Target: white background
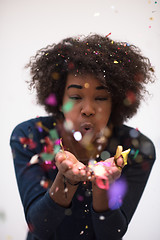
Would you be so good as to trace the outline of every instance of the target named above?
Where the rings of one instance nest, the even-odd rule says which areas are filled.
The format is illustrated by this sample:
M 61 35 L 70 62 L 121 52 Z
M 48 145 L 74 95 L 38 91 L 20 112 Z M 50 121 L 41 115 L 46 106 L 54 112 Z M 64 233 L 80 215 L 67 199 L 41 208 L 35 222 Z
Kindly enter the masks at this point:
M 105 35 L 111 32 L 111 38 L 114 40 L 122 40 L 139 46 L 144 54 L 149 57 L 152 63 L 155 67 L 157 80 L 154 84 L 148 86 L 148 90 L 151 92 L 152 96 L 147 97 L 147 101 L 142 103 L 137 115 L 127 124 L 132 126 L 137 127 L 154 142 L 157 152 L 157 160 L 153 168 L 149 181 L 137 210 L 130 224 L 124 240 L 136 240 L 134 239 L 156 240 L 160 240 L 160 192 L 159 188 L 160 176 L 160 165 L 159 161 L 160 153 L 160 133 L 158 124 L 160 121 L 160 85 L 159 81 L 160 75 L 160 65 L 159 61 L 160 53 L 160 1 L 136 0 L 66 0 L 0 0 L 0 111 L 1 115 L 0 120 L 0 129 L 1 133 L 0 142 L 0 240 L 24 240 L 26 235 L 27 227 L 24 219 L 24 215 L 17 188 L 9 143 L 9 138 L 12 130 L 18 123 L 38 115 L 45 115 L 43 109 L 35 104 L 34 94 L 30 94 L 25 83 L 27 76 L 24 72 L 24 66 L 29 60 L 30 56 L 34 55 L 38 49 L 67 37 L 81 34 L 98 33 Z

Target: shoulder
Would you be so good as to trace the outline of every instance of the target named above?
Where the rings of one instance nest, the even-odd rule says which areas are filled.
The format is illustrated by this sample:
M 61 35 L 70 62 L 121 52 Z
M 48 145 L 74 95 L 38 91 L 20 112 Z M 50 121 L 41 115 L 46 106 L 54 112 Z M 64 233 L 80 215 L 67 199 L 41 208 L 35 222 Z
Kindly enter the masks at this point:
M 44 127 L 45 129 L 45 127 L 51 129 L 49 128 L 53 128 L 53 124 L 56 120 L 52 117 L 51 116 L 47 116 L 45 117 L 39 117 L 31 119 L 28 120 L 20 123 L 13 129 L 12 133 L 14 133 L 20 131 L 26 132 L 27 131 L 31 129 L 38 128 L 38 126 L 43 125 Z M 41 123 L 39 124 L 37 123 Z
M 50 129 L 54 128 L 55 119 L 51 116 L 48 116 L 44 117 L 39 117 L 31 119 L 28 120 L 20 123 L 14 128 L 11 134 L 10 141 L 10 143 L 19 139 L 20 137 L 39 138 L 43 136 L 43 137 L 48 134 L 47 130 Z
M 129 148 L 131 149 L 130 156 L 130 158 L 136 160 L 134 159 L 139 158 L 138 161 L 141 161 L 141 157 L 150 159 L 153 163 L 156 157 L 155 147 L 151 139 L 139 131 L 139 130 L 126 125 L 122 125 L 120 126 L 115 128 L 114 133 L 114 137 L 115 135 L 118 140 L 118 144 L 121 144 L 125 150 Z

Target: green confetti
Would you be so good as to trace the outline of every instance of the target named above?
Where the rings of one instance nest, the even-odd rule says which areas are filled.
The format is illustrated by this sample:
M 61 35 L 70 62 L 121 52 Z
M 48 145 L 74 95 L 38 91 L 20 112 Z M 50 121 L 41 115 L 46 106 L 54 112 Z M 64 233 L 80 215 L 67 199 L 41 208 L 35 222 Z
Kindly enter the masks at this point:
M 41 157 L 43 160 L 44 161 L 52 161 L 54 159 L 54 155 L 49 153 L 41 153 Z
M 68 101 L 67 103 L 62 106 L 62 109 L 63 113 L 69 112 L 73 107 L 74 103 L 73 101 Z
M 49 132 L 50 135 L 53 140 L 55 140 L 59 138 L 58 134 L 56 129 L 51 129 Z
M 57 154 L 61 149 L 60 145 L 55 145 L 54 148 L 54 153 Z
M 3 220 L 4 221 L 6 217 L 6 216 L 4 212 L 0 211 L 0 220 Z
M 139 150 L 137 149 L 133 158 L 134 160 L 136 158 L 139 152 Z

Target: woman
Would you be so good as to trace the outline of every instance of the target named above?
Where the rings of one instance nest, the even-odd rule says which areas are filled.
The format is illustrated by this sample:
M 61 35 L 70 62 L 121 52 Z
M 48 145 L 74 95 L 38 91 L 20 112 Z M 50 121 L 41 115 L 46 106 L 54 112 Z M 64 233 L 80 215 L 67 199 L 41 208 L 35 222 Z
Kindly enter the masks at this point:
M 46 110 L 50 115 L 46 117 L 39 117 L 22 123 L 15 128 L 11 137 L 11 143 L 18 186 L 27 222 L 30 230 L 27 239 L 74 239 L 94 239 L 98 240 L 102 239 L 117 240 L 122 239 L 139 202 L 146 184 L 155 159 L 155 151 L 153 142 L 136 129 L 123 125 L 124 121 L 131 117 L 136 113 L 145 90 L 145 84 L 152 80 L 153 70 L 148 59 L 142 56 L 139 49 L 126 43 L 112 41 L 107 37 L 92 35 L 85 38 L 68 38 L 59 43 L 40 50 L 31 60 L 27 67 L 31 68 L 31 78 L 30 87 L 36 87 L 38 103 L 44 106 Z M 131 149 L 128 160 L 128 165 L 124 160 L 121 153 L 115 156 L 116 150 L 119 145 L 125 150 Z

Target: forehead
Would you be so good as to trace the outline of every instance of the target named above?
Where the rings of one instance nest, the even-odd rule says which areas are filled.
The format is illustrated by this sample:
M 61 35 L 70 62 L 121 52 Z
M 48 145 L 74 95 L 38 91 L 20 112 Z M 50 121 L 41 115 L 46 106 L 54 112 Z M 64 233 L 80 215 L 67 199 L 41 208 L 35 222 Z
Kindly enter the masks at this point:
M 76 76 L 72 74 L 69 74 L 67 78 L 66 87 L 67 87 L 72 84 L 77 84 L 82 86 L 86 88 L 90 86 L 102 86 L 102 85 L 98 79 L 92 75 L 80 75 L 82 76 L 78 75 Z

